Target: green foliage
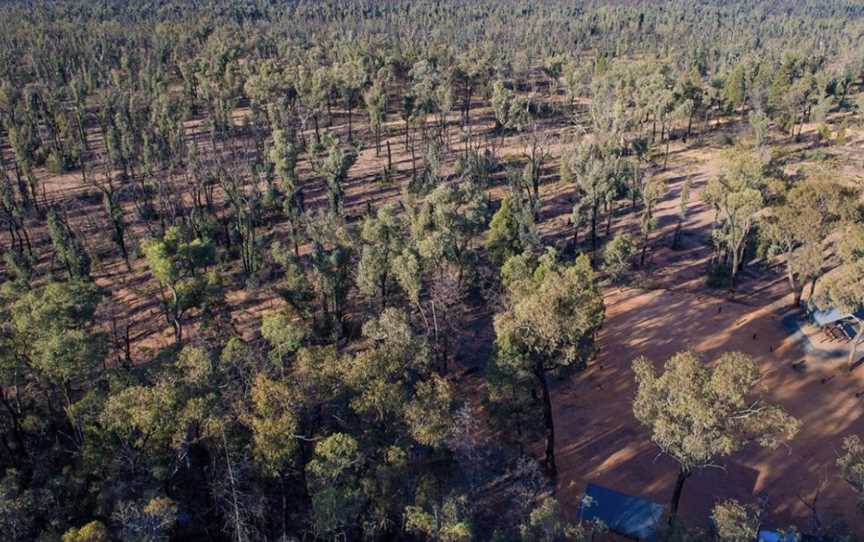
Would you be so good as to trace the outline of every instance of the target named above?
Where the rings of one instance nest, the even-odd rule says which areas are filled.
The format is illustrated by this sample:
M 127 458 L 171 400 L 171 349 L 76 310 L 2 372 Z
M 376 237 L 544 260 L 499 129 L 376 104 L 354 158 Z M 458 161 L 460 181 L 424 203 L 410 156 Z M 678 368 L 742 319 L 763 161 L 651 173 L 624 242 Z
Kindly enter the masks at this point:
M 496 316 L 495 323 L 497 342 L 502 360 L 522 370 L 545 372 L 559 368 L 584 366 L 593 354 L 593 336 L 603 321 L 604 307 L 600 290 L 594 280 L 590 262 L 586 256 L 581 256 L 571 265 L 556 263 L 554 254 L 541 259 L 531 274 L 512 278 L 509 283 L 510 303 L 508 310 Z
M 824 308 L 831 307 L 845 313 L 854 313 L 864 307 L 864 226 L 860 223 L 851 223 L 842 230 L 842 237 L 838 244 L 837 251 L 842 263 L 824 282 L 822 294 L 816 297 L 816 304 Z M 864 335 L 864 326 L 859 326 L 859 331 L 851 342 L 848 362 L 850 371 L 856 361 L 858 343 Z
M 586 542 L 594 539 L 595 535 L 602 534 L 607 529 L 599 522 L 594 523 L 580 522 L 573 524 L 568 522 L 563 518 L 558 501 L 552 496 L 544 495 L 536 506 L 530 512 L 526 522 L 519 527 L 521 539 L 526 542 L 556 542 L 560 541 L 579 542 Z M 585 505 L 590 506 L 590 502 Z
M 178 507 L 176 502 L 166 497 L 159 496 L 133 503 L 127 503 L 121 506 L 115 513 L 113 518 L 122 525 L 120 535 L 124 541 L 135 542 L 167 542 L 178 517 Z
M 702 194 L 702 200 L 715 209 L 718 219 L 712 234 L 715 245 L 718 249 L 727 251 L 730 255 L 729 276 L 733 287 L 744 256 L 744 252 L 751 233 L 756 223 L 756 214 L 764 207 L 765 199 L 763 192 L 767 187 L 767 180 L 763 174 L 767 164 L 764 156 L 757 152 L 740 149 L 729 150 L 725 155 L 726 170 L 722 176 L 710 180 Z
M 252 412 L 249 416 L 249 424 L 253 433 L 253 445 L 254 455 L 266 473 L 277 475 L 291 459 L 297 448 L 296 435 L 299 423 L 296 412 L 299 399 L 295 391 L 286 383 L 273 380 L 262 374 L 255 376 L 251 390 Z
M 360 236 L 363 243 L 360 261 L 357 269 L 357 287 L 370 301 L 384 308 L 393 278 L 392 265 L 404 247 L 404 227 L 401 219 L 396 213 L 395 206 L 388 205 L 380 208 L 374 216 L 367 216 L 363 223 Z
M 633 263 L 632 259 L 635 254 L 637 249 L 636 244 L 632 237 L 626 233 L 619 233 L 605 247 L 603 253 L 603 271 L 608 274 L 612 282 L 618 282 L 628 274 L 632 268 Z
M 175 227 L 171 227 L 161 239 L 151 239 L 145 242 L 142 247 L 149 269 L 160 286 L 163 309 L 166 318 L 174 327 L 176 341 L 179 345 L 182 338 L 182 317 L 189 309 L 202 306 L 215 291 L 218 284 L 215 274 L 203 274 L 203 269 L 215 263 L 215 249 L 211 243 L 203 239 L 184 240 L 181 231 Z
M 463 370 L 490 342 L 476 318 L 497 311 L 495 353 L 486 368 L 489 413 L 524 446 L 541 432 L 554 444 L 549 377 L 584 366 L 594 352 L 594 335 L 602 320 L 602 298 L 585 257 L 568 266 L 542 248 L 562 203 L 572 199 L 573 235 L 590 226 L 594 261 L 618 278 L 632 262 L 633 240 L 620 236 L 597 242 L 623 212 L 625 195 L 639 223 L 643 251 L 655 233 L 662 187 L 645 175 L 672 141 L 721 129 L 730 143 L 736 136 L 727 111 L 749 117 L 757 150 L 734 148 L 704 193 L 717 214 L 713 268 L 731 279 L 757 236 L 764 256 L 783 256 L 796 291 L 839 260 L 840 267 L 822 282 L 820 304 L 849 308 L 861 305 L 858 195 L 780 174 L 770 181 L 767 156 L 769 124 L 798 138 L 805 122 L 816 122 L 823 141 L 843 145 L 846 115 L 861 77 L 860 9 L 849 0 L 783 3 L 782 9 L 757 2 L 589 3 L 501 1 L 255 2 L 241 0 L 141 2 L 6 2 L 0 12 L 0 149 L 0 218 L 4 247 L 0 339 L 0 527 L 4 540 L 302 540 L 448 540 L 499 539 L 578 540 L 592 536 L 591 526 L 569 524 L 544 489 L 532 459 L 520 457 L 468 407 L 453 415 L 467 389 L 446 365 L 455 352 Z M 149 300 L 159 303 L 179 343 L 154 355 L 146 346 L 163 346 L 159 332 L 141 320 Z M 252 332 L 271 290 L 286 303 L 261 318 L 259 338 L 245 342 L 234 334 Z M 541 203 L 538 191 L 559 148 L 561 181 Z M 360 148 L 374 141 L 377 158 L 386 139 L 387 162 L 357 164 Z M 116 286 L 108 304 L 88 281 L 98 257 L 100 282 Z M 854 481 L 860 445 L 844 447 L 844 476 Z M 490 199 L 502 181 L 510 188 L 489 229 Z M 746 518 L 726 502 L 714 518 L 738 524 Z M 671 391 L 672 406 L 710 403 Z M 401 198 L 391 189 L 403 179 L 409 158 L 412 178 Z M 687 211 L 684 185 L 674 246 Z M 836 151 L 815 148 L 801 157 L 828 157 Z M 703 419 L 686 411 L 665 424 Z M 134 262 L 140 236 L 146 270 Z M 723 424 L 707 413 L 710 437 Z M 365 186 L 381 170 L 387 185 Z M 513 169 L 502 179 L 499 152 Z M 753 384 L 749 370 L 729 379 Z M 717 437 L 718 454 L 736 448 Z
M 736 453 L 752 443 L 768 448 L 774 448 L 793 437 L 801 424 L 779 406 L 768 403 L 760 397 L 756 388 L 761 376 L 756 363 L 744 354 L 735 352 L 724 353 L 713 365 L 705 365 L 694 353 L 685 351 L 672 356 L 665 364 L 663 373 L 657 376 L 653 363 L 643 356 L 632 362 L 638 389 L 633 404 L 633 411 L 637 420 L 650 431 L 652 440 L 661 452 L 675 460 L 679 465 L 679 472 L 670 512 L 670 525 L 674 527 L 679 503 L 685 482 L 694 470 L 714 465 L 721 459 Z
M 754 110 L 749 112 L 748 117 L 750 126 L 753 133 L 754 141 L 757 147 L 761 147 L 767 144 L 769 136 L 769 118 L 762 110 Z
M 466 542 L 473 539 L 473 530 L 468 511 L 469 506 L 465 496 L 452 496 L 445 499 L 442 504 L 435 503 L 430 506 L 430 512 L 419 506 L 410 506 L 405 509 L 405 529 L 409 532 L 425 536 L 427 539 L 438 542 Z
M 81 243 L 68 226 L 52 208 L 48 214 L 47 222 L 49 233 L 56 256 L 60 261 L 65 269 L 70 280 L 90 279 L 91 259 Z
M 666 361 L 663 374 L 657 375 L 651 362 L 643 357 L 636 360 L 633 365 L 638 388 L 633 407 L 637 419 L 651 431 L 651 438 L 662 451 L 677 461 L 685 471 L 703 467 L 718 459 L 732 454 L 752 442 L 767 447 L 774 447 L 794 436 L 800 424 L 778 406 L 772 405 L 757 397 L 752 397 L 760 377 L 759 371 L 753 360 L 741 353 L 722 354 L 713 366 L 707 366 L 692 352 L 681 352 Z
M 106 336 L 102 333 L 95 331 L 92 325 L 94 315 L 102 295 L 101 291 L 93 284 L 81 282 L 50 283 L 43 287 L 27 291 L 11 303 L 10 311 L 12 330 L 15 335 L 15 342 L 22 348 L 25 359 L 49 381 L 67 388 L 72 381 L 87 378 L 102 362 L 107 354 Z
M 276 366 L 281 366 L 287 356 L 297 351 L 303 344 L 309 333 L 307 327 L 284 312 L 276 312 L 265 315 L 262 319 L 261 330 L 262 336 L 267 340 L 271 348 L 269 354 L 271 360 Z
M 293 198 L 299 181 L 296 171 L 298 156 L 298 150 L 296 146 L 289 141 L 285 131 L 277 128 L 273 130 L 273 144 L 269 153 L 269 157 L 274 166 L 275 172 L 282 184 L 282 188 L 289 198 Z
M 759 511 L 751 507 L 744 506 L 733 500 L 727 500 L 716 504 L 713 508 L 711 517 L 720 542 L 750 542 L 756 539 L 759 531 L 760 522 Z
M 537 244 L 537 235 L 534 220 L 533 211 L 522 198 L 515 194 L 510 194 L 502 200 L 501 206 L 492 217 L 487 234 L 485 244 L 491 258 L 498 264 L 502 264 L 515 255 L 532 248 Z
M 558 263 L 556 254 L 551 250 L 534 262 L 518 256 L 517 263 L 505 265 L 504 280 L 507 292 L 506 309 L 495 316 L 496 350 L 492 363 L 491 378 L 489 382 L 489 398 L 492 403 L 516 398 L 530 410 L 529 395 L 534 402 L 541 401 L 547 437 L 546 460 L 548 468 L 553 477 L 556 471 L 554 457 L 554 431 L 547 374 L 583 368 L 594 354 L 594 336 L 603 322 L 605 309 L 601 290 L 595 282 L 590 262 L 584 254 L 571 265 Z
M 352 147 L 344 147 L 337 136 L 330 132 L 323 134 L 320 149 L 321 156 L 317 160 L 316 168 L 318 173 L 325 181 L 328 188 L 330 209 L 331 213 L 341 215 L 343 211 L 344 199 L 344 189 L 343 185 L 347 178 L 348 171 L 357 160 L 358 150 Z
M 452 396 L 449 385 L 446 381 L 430 375 L 428 347 L 425 341 L 414 335 L 403 312 L 388 307 L 379 318 L 365 323 L 363 334 L 377 345 L 354 356 L 345 369 L 345 382 L 356 392 L 350 406 L 356 413 L 377 423 L 402 418 L 410 434 L 420 443 L 432 446 L 440 444 L 446 436 L 449 425 Z
M 312 285 L 316 294 L 321 316 L 318 326 L 320 335 L 329 335 L 338 343 L 342 334 L 342 322 L 348 294 L 353 283 L 349 263 L 353 255 L 355 243 L 350 231 L 341 216 L 332 212 L 328 213 L 323 212 L 313 217 L 307 217 L 306 230 L 312 246 L 311 262 L 312 268 Z M 301 279 L 300 274 L 295 274 L 292 278 Z M 304 281 L 298 280 L 298 286 L 302 286 Z
M 64 534 L 62 538 L 62 542 L 107 542 L 110 540 L 107 528 L 100 521 L 93 521 L 79 528 L 75 528 L 71 529 Z
M 858 435 L 851 435 L 844 438 L 841 450 L 836 461 L 838 467 L 842 476 L 858 494 L 858 503 L 859 507 L 864 507 L 864 445 Z
M 313 530 L 317 536 L 327 536 L 341 532 L 352 526 L 364 503 L 365 499 L 358 484 L 358 472 L 362 459 L 357 441 L 350 436 L 342 433 L 336 433 L 315 444 L 314 457 L 306 464 L 306 472 L 311 490 Z

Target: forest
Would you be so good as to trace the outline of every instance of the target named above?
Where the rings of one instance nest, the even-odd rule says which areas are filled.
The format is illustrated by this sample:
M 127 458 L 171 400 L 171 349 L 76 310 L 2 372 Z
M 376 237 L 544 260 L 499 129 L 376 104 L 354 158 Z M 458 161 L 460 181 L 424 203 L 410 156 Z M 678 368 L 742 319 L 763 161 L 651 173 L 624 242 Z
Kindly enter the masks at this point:
M 12 542 L 323 541 L 539 542 L 625 540 L 622 527 L 603 521 L 585 486 L 594 482 L 649 499 L 663 509 L 655 540 L 684 542 L 851 541 L 864 539 L 864 346 L 864 6 L 854 0 L 10 0 L 0 6 L 0 539 Z

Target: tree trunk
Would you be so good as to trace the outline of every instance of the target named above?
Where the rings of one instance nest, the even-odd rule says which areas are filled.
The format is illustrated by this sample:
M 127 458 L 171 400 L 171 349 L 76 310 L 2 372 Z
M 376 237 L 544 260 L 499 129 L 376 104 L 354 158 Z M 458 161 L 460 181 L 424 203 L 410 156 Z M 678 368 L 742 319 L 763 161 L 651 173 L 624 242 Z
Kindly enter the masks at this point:
M 733 247 L 732 251 L 732 259 L 730 277 L 730 288 L 734 290 L 736 282 L 736 277 L 740 267 L 741 259 L 741 255 L 739 254 L 739 250 L 743 251 L 743 245 L 741 248 L 737 247 Z
M 551 398 L 545 371 L 538 367 L 535 370 L 535 375 L 541 384 L 544 413 L 544 420 L 547 436 L 546 442 L 545 459 L 547 471 L 551 479 L 555 480 L 557 476 L 557 469 L 555 461 L 554 448 L 555 441 L 554 426 Z
M 857 347 L 859 342 L 864 338 L 864 321 L 858 321 L 859 327 L 858 331 L 855 335 L 850 342 L 850 352 L 848 360 L 848 364 L 850 372 L 856 368 Z
M 673 250 L 677 250 L 680 246 L 680 242 L 682 226 L 682 221 L 680 218 L 677 224 L 676 223 L 676 228 L 674 232 L 671 247 Z
M 691 472 L 682 468 L 678 474 L 675 487 L 672 498 L 669 517 L 668 521 L 668 525 L 670 528 L 674 527 L 677 516 L 679 505 L 683 490 L 684 484 L 691 474 Z
M 647 234 L 643 240 L 643 241 L 639 264 L 640 268 L 644 266 L 649 240 Z
M 793 307 L 799 306 L 803 292 L 803 285 L 799 286 L 796 281 L 792 269 L 791 264 L 788 259 L 788 254 L 787 256 L 786 268 L 787 270 L 787 277 L 789 284 L 790 288 L 794 295 L 793 302 Z
M 238 542 L 245 540 L 243 523 L 241 519 L 236 487 L 234 478 L 232 461 L 229 454 L 227 439 L 223 428 L 221 433 L 225 454 L 228 475 L 230 484 L 232 501 L 232 506 L 234 518 L 234 528 L 235 540 Z
M 688 117 L 688 123 L 686 133 L 684 140 L 685 144 L 688 141 L 691 135 L 692 125 L 692 123 L 696 107 L 693 107 Z
M 608 239 L 611 231 L 611 227 L 613 218 L 614 208 L 614 204 L 610 202 L 607 205 L 607 215 L 606 232 L 605 234 Z
M 390 142 L 389 139 L 386 143 L 387 151 L 387 165 L 388 175 L 391 173 L 393 168 L 392 163 L 392 155 Z
M 375 130 L 376 152 L 376 158 L 381 156 L 380 155 L 381 146 L 380 141 L 380 123 L 375 124 Z
M 668 135 L 667 135 L 665 152 L 664 163 L 663 169 L 666 170 L 667 169 L 668 161 L 670 146 L 670 140 Z

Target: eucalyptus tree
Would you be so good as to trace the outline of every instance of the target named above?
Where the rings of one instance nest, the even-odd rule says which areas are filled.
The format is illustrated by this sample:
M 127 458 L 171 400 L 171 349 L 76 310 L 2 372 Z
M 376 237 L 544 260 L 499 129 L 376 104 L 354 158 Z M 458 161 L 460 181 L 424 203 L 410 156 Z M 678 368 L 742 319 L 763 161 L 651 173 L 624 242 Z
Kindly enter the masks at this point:
M 590 262 L 586 256 L 579 256 L 573 264 L 568 265 L 557 262 L 557 255 L 551 249 L 539 258 L 527 253 L 510 258 L 502 269 L 505 292 L 505 307 L 495 317 L 496 349 L 492 362 L 498 370 L 492 373 L 505 383 L 490 381 L 490 397 L 492 401 L 511 400 L 499 392 L 508 389 L 523 400 L 529 395 L 539 402 L 545 431 L 545 462 L 548 473 L 554 478 L 557 474 L 555 458 L 555 433 L 551 392 L 547 374 L 553 371 L 577 370 L 585 367 L 595 352 L 594 338 L 604 319 L 604 305 L 600 288 L 595 282 Z M 518 382 L 521 389 L 508 387 L 508 383 Z
M 466 295 L 469 281 L 473 280 L 479 259 L 474 242 L 485 229 L 488 219 L 489 205 L 487 192 L 469 180 L 458 185 L 440 185 L 423 199 L 406 198 L 406 235 L 401 245 L 401 251 L 392 261 L 390 271 L 406 296 L 419 314 L 441 371 L 446 372 L 452 336 L 461 321 L 462 304 Z
M 282 194 L 284 195 L 283 210 L 288 220 L 290 228 L 290 234 L 294 247 L 295 255 L 299 255 L 299 240 L 302 228 L 301 217 L 305 210 L 305 200 L 296 169 L 298 160 L 299 150 L 297 145 L 289 141 L 284 131 L 277 128 L 272 133 L 273 142 L 269 152 L 269 159 L 274 165 L 275 173 L 280 182 Z
M 618 165 L 618 158 L 607 150 L 594 143 L 583 142 L 565 150 L 561 160 L 561 180 L 570 183 L 574 183 L 578 189 L 590 216 L 590 226 L 592 251 L 596 251 L 598 246 L 597 233 L 603 207 L 612 193 L 616 190 Z
M 790 289 L 793 294 L 793 306 L 799 306 L 805 285 L 809 281 L 815 288 L 815 282 L 822 274 L 825 259 L 823 255 L 827 239 L 842 223 L 854 221 L 857 213 L 856 194 L 832 180 L 815 176 L 795 185 L 788 191 L 780 204 L 770 208 L 770 213 L 760 220 L 760 235 L 769 256 L 783 256 Z
M 271 108 L 297 92 L 289 82 L 284 71 L 275 59 L 267 59 L 253 64 L 248 67 L 250 73 L 245 78 L 243 85 L 243 93 L 249 98 L 251 107 L 263 115 Z
M 347 111 L 348 129 L 347 138 L 349 142 L 353 140 L 353 111 L 359 104 L 362 97 L 362 92 L 367 83 L 367 75 L 366 70 L 359 58 L 352 58 L 344 62 L 335 65 L 333 69 L 335 83 L 339 93 L 344 101 L 344 105 Z
M 314 125 L 316 144 L 321 144 L 320 117 L 327 106 L 331 87 L 331 78 L 329 70 L 324 66 L 318 65 L 311 60 L 302 63 L 297 67 L 297 81 L 298 99 L 301 106 L 303 118 L 311 117 Z
M 505 82 L 501 80 L 497 80 L 492 83 L 491 103 L 494 112 L 497 130 L 501 130 L 511 124 L 510 119 L 511 106 L 515 98 L 515 93 L 506 87 Z
M 27 209 L 23 200 L 27 197 L 17 194 L 8 173 L 0 161 L 0 210 L 8 232 L 11 246 L 14 252 L 20 255 L 26 254 L 28 259 L 33 260 L 33 250 L 25 216 Z
M 38 197 L 39 182 L 35 174 L 34 169 L 36 160 L 34 155 L 35 149 L 31 130 L 27 124 L 8 125 L 7 130 L 9 143 L 12 149 L 15 162 L 15 172 L 20 192 L 24 206 L 39 208 Z
M 347 180 L 349 171 L 356 161 L 358 156 L 358 151 L 356 147 L 342 145 L 338 136 L 328 131 L 322 137 L 322 146 L 316 150 L 316 155 L 312 160 L 317 173 L 322 177 L 326 184 L 329 194 L 329 204 L 330 212 L 341 215 L 344 209 L 344 184 Z
M 214 273 L 206 273 L 206 268 L 215 264 L 215 249 L 209 240 L 195 239 L 187 240 L 179 228 L 173 227 L 168 229 L 162 238 L 156 238 L 145 241 L 142 247 L 149 269 L 158 283 L 162 308 L 166 320 L 173 326 L 175 342 L 179 347 L 182 341 L 185 316 L 190 309 L 201 306 L 206 303 L 215 283 L 216 277 Z
M 458 57 L 454 77 L 461 87 L 461 105 L 462 123 L 470 128 L 470 115 L 473 97 L 486 85 L 492 70 L 492 61 L 489 51 L 475 45 L 462 52 Z
M 312 270 L 312 283 L 318 306 L 321 313 L 316 322 L 320 336 L 329 336 L 334 344 L 339 344 L 343 337 L 344 318 L 347 307 L 347 299 L 353 282 L 351 278 L 352 272 L 351 265 L 356 246 L 352 233 L 342 216 L 331 211 L 321 211 L 317 213 L 304 215 L 306 235 L 311 245 L 310 263 Z
M 70 280 L 90 280 L 91 265 L 92 261 L 80 238 L 58 212 L 54 208 L 48 210 L 47 224 L 50 238 L 55 254 L 55 258 L 60 261 Z
M 247 275 L 254 275 L 260 263 L 260 241 L 258 237 L 258 230 L 261 220 L 262 197 L 257 185 L 253 185 L 250 190 L 246 188 L 241 172 L 235 170 L 221 169 L 217 175 L 218 182 L 225 196 L 229 211 L 223 218 L 229 222 L 231 226 L 226 225 L 227 232 L 226 239 L 238 250 L 243 271 Z M 236 243 L 231 243 L 231 238 L 236 238 Z
M 84 444 L 83 424 L 75 405 L 82 398 L 79 391 L 86 393 L 91 389 L 102 370 L 107 353 L 106 335 L 94 325 L 94 316 L 104 293 L 92 283 L 76 281 L 64 282 L 51 282 L 43 286 L 17 292 L 4 291 L 3 332 L 2 378 L 7 390 L 3 392 L 4 413 L 11 418 L 11 433 L 17 445 L 15 452 L 20 457 L 9 457 L 12 464 L 23 466 L 21 459 L 29 456 L 28 433 L 34 429 L 26 423 L 29 417 L 46 411 L 51 425 L 61 422 L 67 444 L 77 449 Z M 37 394 L 30 386 L 35 386 L 41 391 Z
M 800 424 L 779 406 L 769 403 L 757 391 L 761 375 L 756 363 L 745 354 L 733 352 L 722 354 L 712 365 L 707 365 L 693 352 L 681 352 L 666 360 L 662 374 L 657 374 L 653 362 L 642 356 L 633 362 L 633 369 L 636 377 L 637 391 L 633 404 L 633 412 L 637 419 L 651 433 L 651 439 L 662 453 L 677 461 L 679 468 L 669 515 L 669 525 L 674 527 L 685 482 L 696 470 L 716 466 L 718 461 L 753 444 L 772 449 L 795 436 Z
M 718 539 L 722 542 L 747 542 L 757 538 L 761 522 L 761 510 L 754 506 L 745 506 L 734 500 L 727 500 L 714 505 L 711 516 Z
M 657 227 L 658 221 L 655 213 L 657 205 L 666 192 L 667 188 L 664 180 L 659 178 L 651 178 L 645 185 L 642 198 L 644 203 L 640 219 L 640 230 L 642 237 L 641 243 L 642 247 L 639 265 L 644 266 L 647 252 L 650 240 L 650 236 L 653 231 Z
M 629 273 L 633 265 L 633 258 L 637 250 L 637 244 L 630 234 L 626 233 L 618 233 L 605 246 L 603 252 L 603 261 L 602 270 L 606 273 L 614 284 L 619 281 Z
M 370 124 L 374 133 L 375 143 L 376 157 L 380 156 L 381 142 L 381 132 L 382 124 L 386 115 L 386 93 L 384 86 L 380 80 L 376 80 L 363 94 L 363 99 L 369 116 Z
M 743 116 L 748 95 L 748 67 L 746 63 L 742 61 L 735 65 L 723 80 L 722 94 L 721 94 L 724 105 L 728 110 L 733 111 L 740 108 Z
M 864 500 L 864 446 L 860 436 L 852 434 L 845 437 L 843 441 L 841 450 L 836 460 L 837 465 L 843 478 L 853 489 L 857 493 L 859 506 Z
M 502 264 L 509 258 L 527 250 L 531 250 L 539 245 L 539 234 L 535 220 L 536 210 L 534 206 L 517 179 L 516 183 L 511 183 L 511 192 L 504 197 L 499 208 L 491 218 L 485 240 L 485 246 L 491 257 L 498 265 Z
M 689 72 L 681 74 L 676 82 L 674 91 L 676 100 L 679 104 L 677 109 L 679 118 L 685 118 L 687 126 L 684 137 L 685 142 L 690 138 L 693 125 L 693 121 L 702 107 L 705 99 L 704 83 L 701 75 L 698 70 L 697 66 L 693 66 Z
M 679 201 L 677 213 L 677 220 L 671 244 L 671 248 L 674 250 L 680 249 L 683 224 L 687 217 L 687 213 L 690 201 L 691 182 L 689 178 L 682 183 L 679 195 Z
M 754 140 L 757 147 L 763 147 L 769 142 L 769 118 L 765 112 L 759 109 L 749 111 L 748 117 L 750 126 L 753 133 Z
M 757 222 L 757 214 L 763 207 L 766 201 L 762 191 L 766 188 L 767 180 L 764 174 L 766 163 L 765 157 L 758 151 L 742 149 L 733 149 L 724 154 L 724 172 L 718 177 L 711 179 L 701 195 L 702 199 L 715 210 L 715 228 L 712 235 L 717 249 L 725 251 L 729 258 L 728 274 L 730 286 L 734 289 L 736 278 L 743 260 L 744 252 L 754 227 Z
M 357 287 L 369 300 L 370 304 L 384 310 L 395 279 L 392 269 L 395 260 L 402 251 L 406 241 L 406 229 L 402 219 L 398 216 L 395 205 L 387 205 L 378 209 L 377 214 L 367 216 L 363 222 L 360 235 L 362 246 L 360 258 L 357 268 Z

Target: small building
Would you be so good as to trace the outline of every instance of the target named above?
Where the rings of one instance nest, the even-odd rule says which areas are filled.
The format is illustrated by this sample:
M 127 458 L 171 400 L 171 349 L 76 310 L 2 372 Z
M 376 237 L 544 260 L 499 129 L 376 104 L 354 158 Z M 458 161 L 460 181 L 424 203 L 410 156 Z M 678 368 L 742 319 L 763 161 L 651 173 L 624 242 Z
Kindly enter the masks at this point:
M 585 521 L 601 521 L 610 531 L 633 539 L 654 542 L 658 539 L 658 528 L 665 507 L 652 501 L 618 492 L 607 488 L 592 484 L 588 484 L 583 501 L 580 507 L 580 520 Z
M 853 340 L 860 334 L 861 328 L 864 324 L 864 309 L 858 311 L 854 313 L 845 313 L 833 307 L 822 309 L 809 305 L 808 310 L 810 319 L 815 325 L 824 330 L 828 330 L 836 333 L 838 337 L 847 340 Z
M 793 533 L 785 533 L 769 530 L 760 530 L 758 540 L 758 542 L 798 542 L 799 540 L 798 536 Z

